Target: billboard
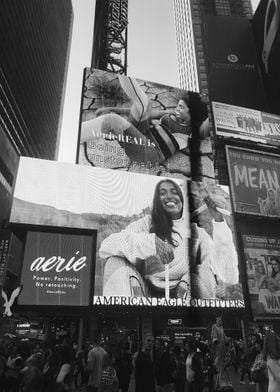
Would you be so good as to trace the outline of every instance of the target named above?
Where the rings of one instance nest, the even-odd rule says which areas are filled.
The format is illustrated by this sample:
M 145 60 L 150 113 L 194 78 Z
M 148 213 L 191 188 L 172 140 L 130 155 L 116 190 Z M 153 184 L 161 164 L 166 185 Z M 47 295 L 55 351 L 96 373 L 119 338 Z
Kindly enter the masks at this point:
M 259 236 L 247 234 L 242 236 L 247 273 L 249 294 L 253 313 L 255 318 L 267 318 L 270 316 L 280 316 L 280 304 L 279 300 L 280 296 L 280 237 L 266 236 Z
M 230 195 L 228 186 L 219 185 L 213 182 L 204 183 L 200 182 L 191 182 L 190 187 L 191 234 L 190 249 L 191 276 L 192 294 L 192 298 L 226 298 L 233 301 L 235 307 L 240 307 L 244 306 L 242 285 L 240 279 L 240 275 L 235 230 L 232 216 Z
M 267 111 L 268 109 L 263 85 L 259 68 L 250 22 L 247 18 L 241 17 L 216 16 L 204 15 L 204 33 L 206 45 L 206 51 L 209 68 L 209 90 L 210 100 L 235 105 Z
M 216 135 L 227 138 L 232 138 L 280 146 L 280 116 L 251 109 L 226 104 L 218 102 L 212 102 L 213 114 L 214 115 L 215 131 Z
M 277 155 L 248 149 L 226 146 L 227 162 L 233 202 L 235 212 L 239 213 L 271 217 L 280 217 L 280 157 Z
M 94 244 L 93 235 L 78 235 L 58 233 L 42 232 L 34 232 L 28 231 L 26 240 L 21 281 L 23 288 L 18 303 L 22 305 L 46 305 L 83 306 L 89 305 L 90 295 L 91 277 L 92 261 Z
M 261 0 L 255 13 L 252 20 L 252 27 L 254 35 L 263 79 L 270 108 L 270 110 L 274 113 L 280 114 L 280 61 L 279 57 L 280 43 L 280 6 L 278 0 Z
M 198 93 L 188 91 L 148 81 L 132 78 L 127 76 L 95 69 L 85 69 L 80 132 L 77 163 L 85 165 L 156 175 L 190 177 L 194 175 L 214 177 L 211 149 L 210 130 L 207 107 Z
M 239 281 L 238 261 L 228 201 L 228 193 L 213 184 L 193 183 L 190 191 L 186 178 L 172 178 L 134 173 L 26 158 L 21 158 L 15 190 L 10 222 L 15 224 L 38 225 L 91 229 L 97 232 L 92 305 L 105 305 L 211 307 L 244 307 L 242 291 Z M 194 193 L 195 201 L 190 204 L 189 199 Z M 190 224 L 190 213 L 193 219 Z

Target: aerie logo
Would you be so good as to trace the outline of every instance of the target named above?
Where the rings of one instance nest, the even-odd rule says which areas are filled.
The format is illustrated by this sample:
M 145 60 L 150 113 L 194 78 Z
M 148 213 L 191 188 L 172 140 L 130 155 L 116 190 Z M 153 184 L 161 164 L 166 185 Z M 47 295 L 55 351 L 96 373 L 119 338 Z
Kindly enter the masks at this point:
M 53 256 L 47 259 L 44 257 L 39 257 L 34 260 L 31 265 L 30 268 L 31 271 L 41 271 L 45 272 L 49 271 L 53 269 L 57 272 L 68 271 L 72 270 L 76 272 L 80 270 L 86 266 L 86 256 L 83 256 L 77 259 L 76 258 L 80 252 L 78 250 L 73 257 L 68 261 L 64 258 L 60 256 Z

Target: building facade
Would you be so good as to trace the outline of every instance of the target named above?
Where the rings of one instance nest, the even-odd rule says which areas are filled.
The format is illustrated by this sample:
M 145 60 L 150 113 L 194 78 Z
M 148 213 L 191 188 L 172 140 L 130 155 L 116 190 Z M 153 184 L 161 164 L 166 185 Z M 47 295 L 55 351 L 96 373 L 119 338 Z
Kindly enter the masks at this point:
M 0 126 L 11 142 L 18 155 L 32 156 L 48 159 L 55 159 L 61 119 L 66 72 L 67 70 L 73 15 L 71 0 L 54 1 L 50 0 L 39 2 L 35 0 L 27 1 L 11 1 L 3 0 L 0 5 L 0 42 L 1 58 L 0 79 L 1 93 Z
M 180 83 L 180 87 L 188 90 L 199 91 L 207 96 L 209 92 L 207 69 L 206 42 L 203 36 L 203 18 L 205 15 L 220 16 L 235 16 L 248 18 L 252 17 L 252 9 L 251 2 L 247 0 L 238 1 L 230 0 L 197 0 L 193 1 L 187 0 L 174 0 L 174 10 L 176 34 L 179 72 Z
M 10 212 L 12 197 L 20 156 L 26 156 L 54 160 L 57 155 L 65 86 L 72 30 L 73 13 L 71 0 L 64 0 L 58 1 L 52 0 L 38 1 L 34 0 L 12 1 L 2 0 L 0 6 L 0 49 L 1 53 L 0 70 L 0 213 L 0 285 L 8 292 L 14 289 L 18 282 L 21 264 L 19 262 L 21 249 L 20 242 L 12 233 L 8 225 L 8 219 Z

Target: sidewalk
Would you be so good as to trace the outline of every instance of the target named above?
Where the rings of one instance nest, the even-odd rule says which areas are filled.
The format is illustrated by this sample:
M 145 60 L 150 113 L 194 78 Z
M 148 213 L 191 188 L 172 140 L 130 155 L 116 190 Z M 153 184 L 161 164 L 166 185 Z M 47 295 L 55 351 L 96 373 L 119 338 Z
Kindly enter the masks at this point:
M 238 373 L 236 374 L 231 368 L 231 371 L 230 372 L 234 390 L 234 392 L 256 392 L 256 386 L 254 385 L 249 384 L 249 383 L 246 375 L 245 380 L 246 384 L 240 384 L 240 374 Z M 128 392 L 135 392 L 135 384 L 134 377 L 132 376 Z M 203 392 L 208 392 L 208 388 L 206 387 L 205 387 Z

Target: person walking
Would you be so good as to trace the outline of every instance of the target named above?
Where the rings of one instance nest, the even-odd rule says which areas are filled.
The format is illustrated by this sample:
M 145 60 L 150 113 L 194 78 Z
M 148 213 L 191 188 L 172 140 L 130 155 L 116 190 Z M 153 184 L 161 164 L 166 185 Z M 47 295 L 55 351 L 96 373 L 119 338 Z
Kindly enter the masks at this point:
M 267 362 L 268 378 L 269 379 L 268 386 L 268 392 L 280 392 L 280 337 L 273 331 L 269 331 L 265 339 L 264 344 L 264 348 L 263 355 L 264 353 L 264 358 Z
M 155 382 L 154 371 L 154 366 L 152 358 L 152 354 L 154 339 L 152 335 L 146 335 L 144 339 L 142 350 L 141 350 L 136 354 L 135 359 L 135 392 L 156 392 Z
M 101 377 L 103 365 L 103 360 L 106 354 L 106 351 L 101 347 L 98 339 L 95 340 L 93 348 L 89 351 L 88 356 L 88 361 L 87 368 L 89 375 L 89 377 L 87 387 L 87 392 L 97 392 L 100 384 Z

